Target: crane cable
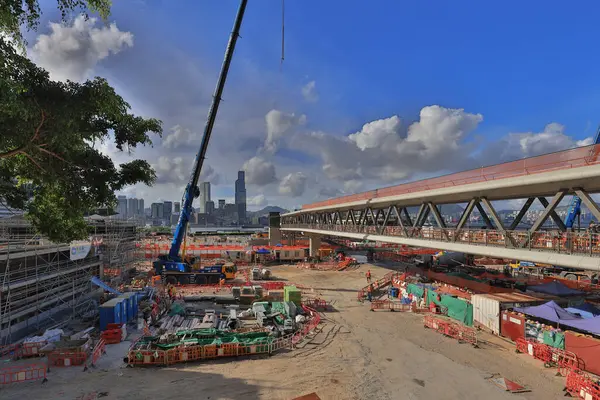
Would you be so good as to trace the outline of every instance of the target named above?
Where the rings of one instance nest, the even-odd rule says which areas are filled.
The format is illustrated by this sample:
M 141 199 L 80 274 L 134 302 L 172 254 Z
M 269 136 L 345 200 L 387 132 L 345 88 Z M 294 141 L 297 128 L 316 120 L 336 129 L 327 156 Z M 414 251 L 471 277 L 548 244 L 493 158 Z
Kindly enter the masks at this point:
M 281 51 L 280 68 L 280 72 L 282 71 L 283 61 L 284 61 L 285 47 L 285 0 L 282 0 L 282 6 L 281 27 Z

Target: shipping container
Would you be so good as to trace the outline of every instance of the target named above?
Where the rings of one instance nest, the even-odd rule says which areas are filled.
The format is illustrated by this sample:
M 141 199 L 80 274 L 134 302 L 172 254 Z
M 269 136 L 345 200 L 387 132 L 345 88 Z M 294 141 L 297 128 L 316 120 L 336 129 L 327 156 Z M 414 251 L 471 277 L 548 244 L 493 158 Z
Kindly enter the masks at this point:
M 501 311 L 501 323 L 500 332 L 501 336 L 509 339 L 515 341 L 519 338 L 525 338 L 525 332 L 526 318 L 522 315 L 508 311 Z
M 574 353 L 577 357 L 583 361 L 584 366 L 584 370 L 597 375 L 600 375 L 600 340 L 597 339 L 591 336 L 578 333 L 571 331 L 565 331 L 565 350 Z
M 500 323 L 501 311 L 517 307 L 524 307 L 539 304 L 542 302 L 540 299 L 520 293 L 513 292 L 513 293 L 476 294 L 471 296 L 471 302 L 473 305 L 473 318 L 475 325 L 488 330 L 497 335 L 500 335 Z
M 100 330 L 104 332 L 107 328 L 107 325 L 113 323 L 120 324 L 122 319 L 123 299 L 117 298 L 108 301 L 101 305 L 99 309 L 100 319 Z

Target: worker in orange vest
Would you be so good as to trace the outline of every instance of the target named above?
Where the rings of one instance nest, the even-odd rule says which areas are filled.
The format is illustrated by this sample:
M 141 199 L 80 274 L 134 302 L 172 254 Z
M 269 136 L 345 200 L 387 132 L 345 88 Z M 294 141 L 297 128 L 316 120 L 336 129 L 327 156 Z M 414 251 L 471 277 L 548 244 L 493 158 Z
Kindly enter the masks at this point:
M 372 300 L 373 285 L 371 283 L 368 287 L 367 292 L 367 297 L 369 302 L 373 301 Z
M 371 282 L 371 273 L 370 269 L 369 269 L 366 274 L 366 278 L 368 283 Z

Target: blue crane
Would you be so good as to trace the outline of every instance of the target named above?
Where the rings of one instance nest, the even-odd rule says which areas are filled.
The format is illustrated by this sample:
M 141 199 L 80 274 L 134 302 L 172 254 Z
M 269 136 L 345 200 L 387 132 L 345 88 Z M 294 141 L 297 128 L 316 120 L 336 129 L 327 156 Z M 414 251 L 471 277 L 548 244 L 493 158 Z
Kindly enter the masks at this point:
M 568 212 L 566 217 L 564 223 L 567 229 L 572 229 L 576 218 L 580 216 L 581 210 L 581 206 L 582 200 L 578 196 L 574 195 L 569 206 Z M 596 133 L 596 135 L 593 144 L 596 145 L 600 144 L 600 126 Z M 591 151 L 590 157 L 596 156 L 596 146 Z
M 159 274 L 170 271 L 176 273 L 187 273 L 194 272 L 193 267 L 197 260 L 193 257 L 184 259 L 180 254 L 180 249 L 186 234 L 190 218 L 193 211 L 192 205 L 195 198 L 199 197 L 200 191 L 198 187 L 198 183 L 209 142 L 221 99 L 231 61 L 239 33 L 246 6 L 248 0 L 242 0 L 238 9 L 233 29 L 230 36 L 221 70 L 208 114 L 199 151 L 196 156 L 191 176 L 183 194 L 181 211 L 169 252 L 168 254 L 160 255 L 158 260 L 154 264 L 155 271 Z M 210 274 L 222 275 L 221 266 L 200 268 L 194 271 Z M 185 280 L 190 280 L 188 275 Z

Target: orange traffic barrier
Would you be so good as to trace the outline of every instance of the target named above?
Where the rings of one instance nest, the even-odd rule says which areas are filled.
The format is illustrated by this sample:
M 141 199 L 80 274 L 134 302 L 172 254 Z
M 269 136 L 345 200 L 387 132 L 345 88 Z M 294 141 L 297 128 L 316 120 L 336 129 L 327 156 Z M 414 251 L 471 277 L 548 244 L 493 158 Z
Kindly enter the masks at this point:
M 430 315 L 426 315 L 424 318 L 424 326 L 427 328 L 433 329 L 444 335 L 455 339 L 461 342 L 466 342 L 476 346 L 477 344 L 477 336 L 476 331 L 472 328 L 461 325 L 452 321 Z
M 29 357 L 42 356 L 42 354 L 40 354 L 40 349 L 48 343 L 44 341 L 45 342 L 34 342 L 24 343 L 21 345 L 20 352 L 20 356 L 23 357 Z
M 86 362 L 87 358 L 87 354 L 83 352 L 70 352 L 54 351 L 47 355 L 49 364 L 58 367 L 66 367 L 73 366 L 82 365 Z
M 596 400 L 600 399 L 600 386 L 589 374 L 577 369 L 573 369 L 567 375 L 565 391 L 569 393 L 573 397 L 588 400 Z
M 106 343 L 104 339 L 100 339 L 96 344 L 93 350 L 92 349 L 91 358 L 89 359 L 91 367 L 95 367 L 97 361 L 102 355 L 106 353 L 105 349 Z M 84 368 L 84 371 L 88 369 L 88 365 L 86 364 Z
M 42 363 L 37 363 L 31 364 L 0 368 L 0 385 L 5 385 L 13 383 L 31 381 L 42 379 L 42 383 L 47 382 L 47 365 Z
M 517 338 L 515 342 L 516 344 L 516 351 L 519 353 L 525 353 L 543 362 L 546 367 L 557 367 L 560 375 L 567 376 L 571 370 L 576 369 L 581 370 L 585 370 L 585 362 L 572 352 L 566 350 L 560 349 L 541 343 L 526 340 L 523 338 Z
M 371 302 L 371 311 L 380 310 L 398 311 L 403 312 L 407 312 L 412 311 L 412 304 L 404 304 L 388 300 L 376 300 Z

